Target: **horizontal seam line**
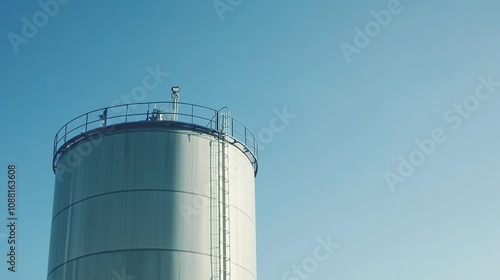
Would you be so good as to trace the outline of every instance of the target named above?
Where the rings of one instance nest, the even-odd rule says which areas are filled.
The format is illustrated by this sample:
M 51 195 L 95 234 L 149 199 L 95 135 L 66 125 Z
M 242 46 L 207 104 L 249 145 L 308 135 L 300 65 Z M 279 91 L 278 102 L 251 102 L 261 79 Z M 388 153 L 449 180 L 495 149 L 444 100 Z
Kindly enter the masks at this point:
M 111 194 L 120 193 L 130 192 L 145 191 L 149 191 L 170 192 L 179 193 L 190 194 L 198 196 L 206 197 L 206 198 L 210 199 L 210 196 L 190 192 L 174 190 L 156 189 L 134 189 L 132 190 L 123 190 L 104 193 L 91 196 L 77 201 L 65 207 L 58 212 L 53 218 L 51 222 L 53 223 L 57 216 L 59 216 L 62 212 L 71 207 L 77 204 L 90 199 L 94 198 Z M 247 217 L 252 223 L 255 227 L 255 222 L 248 214 L 238 207 L 237 207 L 233 205 L 229 205 L 233 208 L 237 210 Z
M 69 260 L 58 265 L 48 273 L 47 277 L 48 279 L 53 272 L 62 266 L 69 264 L 71 262 L 76 261 L 80 259 L 92 256 L 103 254 L 107 254 L 115 252 L 139 251 L 157 251 L 174 252 L 178 252 L 196 254 L 211 257 L 211 255 L 209 254 L 191 251 L 171 249 L 148 248 L 138 248 L 134 249 L 124 249 L 112 250 L 97 252 L 85 255 Z M 231 259 L 231 264 L 232 264 L 241 268 L 246 271 L 256 279 L 254 274 L 246 268 L 239 264 L 234 262 Z

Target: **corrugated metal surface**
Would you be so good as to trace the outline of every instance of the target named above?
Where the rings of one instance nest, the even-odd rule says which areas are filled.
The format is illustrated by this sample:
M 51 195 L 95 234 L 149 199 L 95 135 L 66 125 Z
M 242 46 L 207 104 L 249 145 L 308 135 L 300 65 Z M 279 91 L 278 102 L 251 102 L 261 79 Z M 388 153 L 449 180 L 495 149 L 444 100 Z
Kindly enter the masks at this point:
M 177 130 L 167 127 L 145 128 L 114 130 L 95 145 L 84 140 L 79 142 L 63 154 L 57 167 L 48 273 L 48 280 L 126 279 L 174 279 L 191 280 L 210 279 L 210 152 L 210 142 L 216 140 L 212 136 L 187 130 Z M 255 209 L 254 170 L 248 158 L 239 150 L 229 145 L 231 235 L 231 279 L 236 280 L 256 279 Z

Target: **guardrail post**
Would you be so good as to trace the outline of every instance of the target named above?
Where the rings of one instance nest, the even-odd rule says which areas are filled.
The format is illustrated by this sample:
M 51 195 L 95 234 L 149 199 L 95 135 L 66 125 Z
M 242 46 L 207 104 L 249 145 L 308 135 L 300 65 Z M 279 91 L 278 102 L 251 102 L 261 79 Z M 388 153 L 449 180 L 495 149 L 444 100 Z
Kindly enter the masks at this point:
M 65 143 L 66 143 L 67 135 L 67 123 L 65 126 L 64 142 Z
M 57 147 L 58 133 L 57 133 L 54 139 L 54 143 L 53 154 L 54 156 L 56 153 Z
M 127 103 L 126 107 L 125 122 L 126 124 L 128 120 L 128 107 L 129 107 Z
M 87 125 L 88 127 L 88 113 L 86 113 L 85 129 L 85 132 L 89 131 L 88 130 Z
M 150 105 L 152 103 L 148 102 L 147 105 L 147 110 L 146 121 L 149 121 L 149 117 Z
M 219 133 L 219 113 L 217 110 L 216 115 L 216 129 Z

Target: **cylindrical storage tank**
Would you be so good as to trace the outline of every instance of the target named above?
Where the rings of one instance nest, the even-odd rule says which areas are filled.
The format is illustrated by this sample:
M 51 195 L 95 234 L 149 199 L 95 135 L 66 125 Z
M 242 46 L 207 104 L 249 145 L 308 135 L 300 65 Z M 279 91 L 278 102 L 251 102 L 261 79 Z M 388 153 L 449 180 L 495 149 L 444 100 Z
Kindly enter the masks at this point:
M 220 123 L 220 112 L 216 111 L 212 122 L 219 122 L 205 127 L 193 121 L 152 121 L 147 111 L 147 121 L 104 121 L 91 129 L 91 122 L 86 114 L 85 127 L 78 126 L 84 133 L 71 135 L 71 125 L 65 127 L 64 137 L 56 136 L 54 170 L 56 174 L 48 270 L 48 280 L 80 280 L 165 279 L 192 280 L 211 279 L 256 280 L 255 178 L 257 167 L 255 141 L 251 145 L 247 142 L 249 130 L 244 129 L 245 139 L 240 141 L 229 125 L 222 129 Z

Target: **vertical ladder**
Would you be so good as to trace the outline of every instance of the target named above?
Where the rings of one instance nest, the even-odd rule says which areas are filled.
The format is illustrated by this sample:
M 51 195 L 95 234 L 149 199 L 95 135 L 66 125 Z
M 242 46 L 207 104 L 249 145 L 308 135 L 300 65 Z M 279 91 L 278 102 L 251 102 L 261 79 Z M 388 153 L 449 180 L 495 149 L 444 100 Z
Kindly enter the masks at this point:
M 219 175 L 218 158 L 220 145 L 218 140 L 216 141 L 211 141 L 210 144 L 210 200 L 210 239 L 211 269 L 211 280 L 220 280 L 220 233 L 219 216 L 220 218 L 219 209 Z
M 220 222 L 221 240 L 220 254 L 221 260 L 221 280 L 229 280 L 231 272 L 230 243 L 230 217 L 229 188 L 229 146 L 225 139 L 225 135 L 227 135 L 228 129 L 228 114 L 222 114 L 222 132 L 220 144 L 221 146 L 219 160 L 219 164 L 220 210 L 220 214 L 221 218 Z
M 225 136 L 228 130 L 228 114 L 222 114 L 222 124 L 218 139 L 211 142 L 210 177 L 211 209 L 210 207 L 211 225 L 211 280 L 229 280 L 231 272 L 230 243 L 230 217 L 229 188 L 229 146 L 225 140 Z

